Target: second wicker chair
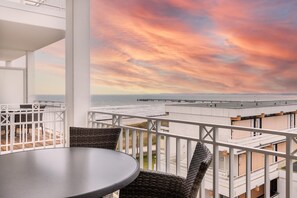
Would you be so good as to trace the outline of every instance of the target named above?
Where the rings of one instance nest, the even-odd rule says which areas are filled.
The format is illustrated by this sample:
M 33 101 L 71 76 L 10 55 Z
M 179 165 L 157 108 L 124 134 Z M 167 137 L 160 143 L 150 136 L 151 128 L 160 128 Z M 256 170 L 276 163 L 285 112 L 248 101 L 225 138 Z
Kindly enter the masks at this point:
M 181 177 L 171 174 L 164 173 L 153 171 L 141 171 L 137 179 L 127 186 L 120 190 L 120 198 L 184 198 L 196 198 L 202 180 L 212 160 L 212 155 L 206 146 L 200 142 L 198 142 L 195 149 L 186 178 Z
M 119 128 L 86 128 L 74 127 L 70 127 L 70 147 L 84 147 L 101 148 L 115 150 L 117 145 L 118 140 L 121 129 Z

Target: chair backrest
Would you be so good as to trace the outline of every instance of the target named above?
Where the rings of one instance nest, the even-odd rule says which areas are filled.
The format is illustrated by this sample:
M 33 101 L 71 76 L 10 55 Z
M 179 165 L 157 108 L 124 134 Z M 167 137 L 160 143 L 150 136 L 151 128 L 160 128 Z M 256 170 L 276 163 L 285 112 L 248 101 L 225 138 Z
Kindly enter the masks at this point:
M 184 187 L 184 194 L 185 194 L 187 198 L 196 198 L 202 180 L 212 160 L 212 155 L 209 150 L 205 145 L 200 142 L 198 142 L 195 149 L 190 165 Z
M 26 114 L 22 114 L 21 117 L 21 122 L 31 122 L 33 121 L 32 116 L 32 112 L 30 111 L 36 112 L 34 111 L 38 111 L 38 109 L 33 109 L 33 105 L 31 104 L 24 104 L 20 105 L 20 107 L 21 110 L 24 109 L 28 111 L 28 112 L 27 116 Z M 39 116 L 39 121 L 42 121 L 43 119 L 43 109 L 45 109 L 46 105 L 40 105 L 39 108 L 40 111 Z M 34 121 L 38 121 L 38 113 L 34 113 Z
M 86 128 L 74 127 L 70 127 L 70 147 L 83 147 L 102 148 L 114 150 L 116 149 L 117 144 L 121 130 L 120 128 Z

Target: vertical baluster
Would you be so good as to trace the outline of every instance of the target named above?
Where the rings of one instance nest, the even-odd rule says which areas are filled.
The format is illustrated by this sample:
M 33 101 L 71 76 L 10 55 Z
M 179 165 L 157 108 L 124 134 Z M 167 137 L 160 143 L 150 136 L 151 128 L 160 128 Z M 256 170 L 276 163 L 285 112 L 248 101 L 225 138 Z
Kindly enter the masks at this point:
M 200 188 L 199 191 L 199 196 L 200 194 L 199 198 L 205 198 L 206 197 L 205 194 L 205 180 L 204 178 L 201 182 Z
M 42 122 L 43 128 L 43 135 L 42 133 L 43 141 L 42 139 L 43 148 L 47 147 L 46 146 L 46 129 L 44 119 L 46 116 L 45 117 L 46 113 L 44 110 L 43 115 L 44 113 L 43 118 L 43 122 L 42 120 L 43 124 Z
M 203 181 L 202 179 L 201 184 L 199 192 L 200 198 L 205 198 L 205 180 L 203 177 Z M 202 125 L 200 126 L 199 127 L 199 138 L 201 142 L 203 140 L 204 132 L 204 126 Z M 189 167 L 190 161 L 188 161 L 188 169 Z
M 119 137 L 119 151 L 122 152 L 123 150 L 123 128 L 122 128 L 121 127 L 122 123 L 122 116 L 119 116 L 118 119 L 117 127 L 121 128 L 120 136 Z
M 37 117 L 37 129 L 38 137 L 38 141 L 40 141 L 40 105 L 38 105 L 37 114 L 38 112 Z M 34 112 L 33 116 L 34 115 L 34 117 L 31 119 L 33 120 L 32 127 L 34 122 L 34 125 L 35 125 L 34 121 L 35 123 L 35 115 L 34 114 L 36 113 Z M 34 111 L 35 111 L 35 109 L 33 110 Z
M 129 154 L 129 130 L 127 127 L 125 130 L 125 153 Z
M 24 134 L 25 132 L 26 140 L 26 144 L 28 141 L 28 133 L 27 132 L 26 125 L 24 124 L 21 125 L 20 123 L 20 130 L 23 130 Z
M 8 151 L 8 123 L 6 120 L 6 127 L 5 131 L 6 137 L 6 142 L 5 147 L 6 145 L 6 151 Z M 13 115 L 14 117 L 14 115 L 11 114 L 10 116 L 6 111 L 7 120 L 9 116 L 11 120 Z
M 56 112 L 54 112 L 54 120 L 53 121 L 54 127 L 53 131 L 54 129 L 53 134 L 53 146 L 55 149 L 56 145 L 56 126 L 57 122 L 56 117 Z
M 143 133 L 144 132 L 140 131 L 139 137 L 140 139 L 139 148 L 140 156 L 139 154 L 140 162 L 140 168 L 144 169 L 143 168 Z
M 161 144 L 160 146 L 161 136 L 160 137 L 159 133 L 161 129 L 161 122 L 159 121 L 157 121 L 156 138 L 156 170 L 159 171 L 161 167 L 161 153 L 160 155 L 161 149 Z
M 166 138 L 166 172 L 170 173 L 170 138 L 168 135 Z
M 25 134 L 24 130 L 21 129 L 23 126 L 20 125 L 20 137 L 22 137 L 22 148 L 23 152 L 25 148 Z
M 153 127 L 152 120 L 148 120 L 148 142 L 147 146 L 148 150 L 147 154 L 148 156 L 148 170 L 151 170 L 152 168 L 152 133 L 151 131 Z
M 2 122 L 1 119 L 2 121 L 2 116 L 3 116 L 0 110 L 0 154 L 1 156 L 2 148 L 2 130 L 1 132 L 2 128 Z M 6 134 L 5 128 L 4 131 Z
M 66 123 L 66 114 L 64 109 L 63 112 L 63 147 L 69 146 L 68 135 L 67 131 L 68 131 Z M 46 133 L 45 126 L 44 128 L 44 133 Z M 65 143 L 66 141 L 66 145 Z
M 187 140 L 187 168 L 188 170 L 191 162 L 192 155 L 192 151 L 191 140 Z
M 292 181 L 293 169 L 291 155 L 292 139 L 291 139 L 292 137 L 287 136 L 286 139 L 286 198 L 290 198 L 293 197 L 292 192 Z
M 117 116 L 116 115 L 112 115 L 112 121 L 111 121 L 113 126 L 115 126 L 117 120 Z
M 119 151 L 122 152 L 123 150 L 123 128 L 121 128 L 121 131 L 119 137 Z
M 265 194 L 264 192 L 265 198 L 270 198 L 270 184 L 269 171 L 270 173 L 269 169 L 270 165 L 269 160 L 269 155 L 265 154 L 264 162 L 265 168 L 265 177 L 264 181 L 265 187 Z
M 92 116 L 92 123 L 95 123 L 97 126 L 96 119 L 96 113 L 93 113 Z
M 213 130 L 213 192 L 214 198 L 219 198 L 219 146 L 217 145 L 218 137 L 218 128 L 214 127 Z
M 31 116 L 32 120 L 31 118 L 32 130 L 32 135 L 33 147 L 35 150 L 36 144 L 36 136 L 35 138 L 36 133 L 35 128 L 35 124 L 33 124 L 34 116 L 33 107 L 31 110 L 31 114 L 32 118 Z M 28 131 L 29 129 L 28 122 L 29 124 L 28 119 L 28 112 L 26 115 L 27 129 Z
M 15 122 L 14 124 L 15 120 L 15 115 L 13 112 L 11 115 L 10 133 L 10 152 L 12 153 L 14 149 L 13 146 L 14 146 L 14 142 L 15 136 L 14 138 L 15 134 Z
M 176 175 L 180 175 L 180 138 L 176 138 Z
M 246 151 L 246 198 L 251 198 L 251 151 Z
M 235 149 L 231 148 L 229 150 L 229 196 L 230 198 L 234 198 L 234 163 L 235 165 L 234 160 L 234 150 Z
M 132 155 L 135 159 L 136 157 L 136 140 L 137 142 L 136 135 L 136 131 L 134 128 L 132 131 Z

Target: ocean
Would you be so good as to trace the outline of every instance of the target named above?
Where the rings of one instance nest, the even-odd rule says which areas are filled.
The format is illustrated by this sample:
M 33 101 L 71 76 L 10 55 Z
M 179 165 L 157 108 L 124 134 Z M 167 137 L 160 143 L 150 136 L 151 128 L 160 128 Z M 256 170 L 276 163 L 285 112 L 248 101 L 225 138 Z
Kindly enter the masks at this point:
M 107 111 L 115 113 L 131 114 L 135 115 L 148 116 L 161 115 L 165 113 L 165 101 L 137 101 L 137 99 L 166 99 L 189 100 L 216 100 L 239 101 L 256 101 L 279 100 L 297 100 L 297 94 L 220 94 L 198 93 L 184 94 L 180 93 L 178 94 L 156 94 L 122 95 L 91 95 L 91 105 L 92 109 L 97 109 L 103 111 Z M 66 101 L 64 95 L 36 95 L 34 99 L 38 100 L 55 101 L 62 102 Z

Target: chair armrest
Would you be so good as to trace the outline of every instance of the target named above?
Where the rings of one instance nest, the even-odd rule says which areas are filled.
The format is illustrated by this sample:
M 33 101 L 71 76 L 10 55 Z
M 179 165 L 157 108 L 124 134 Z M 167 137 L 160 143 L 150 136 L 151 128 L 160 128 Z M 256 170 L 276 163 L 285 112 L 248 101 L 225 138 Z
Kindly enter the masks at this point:
M 141 171 L 139 175 L 132 183 L 120 190 L 120 198 L 153 197 L 169 197 L 173 198 L 183 197 L 183 191 L 184 193 L 183 187 L 185 180 L 184 178 L 175 175 L 164 173 L 153 171 Z

